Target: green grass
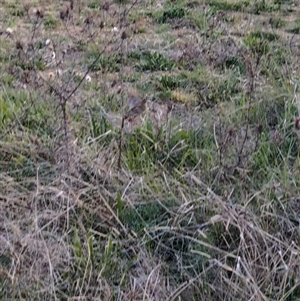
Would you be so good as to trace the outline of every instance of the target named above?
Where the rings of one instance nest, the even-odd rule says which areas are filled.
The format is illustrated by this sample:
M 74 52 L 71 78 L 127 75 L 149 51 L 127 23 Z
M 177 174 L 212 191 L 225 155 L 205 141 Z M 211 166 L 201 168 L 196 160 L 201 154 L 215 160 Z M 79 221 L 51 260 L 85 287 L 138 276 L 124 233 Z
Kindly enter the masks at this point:
M 299 51 L 297 47 L 299 20 L 297 3 L 290 1 L 183 0 L 160 3 L 156 1 L 115 1 L 105 4 L 98 1 L 60 2 L 55 0 L 40 7 L 34 1 L 31 8 L 4 0 L 2 7 L 0 60 L 1 64 L 0 109 L 0 300 L 185 300 L 264 300 L 295 301 L 300 298 L 299 285 L 299 177 Z M 57 61 L 56 66 L 47 66 L 43 58 L 49 47 L 44 45 L 49 38 Z M 69 19 L 60 22 L 59 11 L 69 12 Z M 13 34 L 4 31 L 12 27 Z
M 184 8 L 179 6 L 172 6 L 172 7 L 165 9 L 162 11 L 161 11 L 159 16 L 155 18 L 158 23 L 165 23 L 173 19 L 179 19 L 183 18 L 186 14 L 186 12 Z
M 45 29 L 52 30 L 50 29 L 54 29 L 58 27 L 59 22 L 54 16 L 50 15 L 46 17 L 44 21 L 44 25 Z
M 165 71 L 172 70 L 175 66 L 175 64 L 169 59 L 163 55 L 155 51 L 155 52 L 144 51 L 138 57 L 140 61 L 136 66 L 137 70 L 142 71 Z
M 235 1 L 229 2 L 231 1 L 220 1 L 211 0 L 205 2 L 215 9 L 219 10 L 232 11 L 242 11 L 248 7 L 250 3 L 249 1 L 238 1 L 240 2 Z

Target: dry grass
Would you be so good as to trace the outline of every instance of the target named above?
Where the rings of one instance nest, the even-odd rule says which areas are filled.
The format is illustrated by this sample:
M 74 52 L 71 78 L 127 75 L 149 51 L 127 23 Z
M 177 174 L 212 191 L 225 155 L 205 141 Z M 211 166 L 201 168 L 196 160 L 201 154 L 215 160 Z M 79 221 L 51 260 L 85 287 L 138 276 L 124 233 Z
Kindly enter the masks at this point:
M 299 94 L 298 89 L 299 61 L 299 4 L 291 1 L 227 1 L 208 0 L 189 1 L 176 2 L 120 1 L 101 3 L 97 1 L 45 1 L 20 3 L 1 1 L 0 70 L 0 300 L 183 300 L 267 300 L 294 301 L 300 299 L 299 192 Z

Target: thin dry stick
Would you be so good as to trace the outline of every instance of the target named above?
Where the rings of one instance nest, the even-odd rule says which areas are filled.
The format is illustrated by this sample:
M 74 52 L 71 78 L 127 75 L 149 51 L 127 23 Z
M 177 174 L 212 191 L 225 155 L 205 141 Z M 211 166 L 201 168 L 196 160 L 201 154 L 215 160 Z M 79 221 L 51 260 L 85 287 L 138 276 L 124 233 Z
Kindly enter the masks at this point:
M 119 17 L 120 27 L 120 31 L 123 31 L 121 35 L 120 51 L 121 59 L 121 66 L 119 76 L 121 84 L 121 92 L 123 91 L 123 76 L 124 56 L 124 42 L 127 37 L 126 33 L 123 29 L 123 24 L 125 23 L 125 19 L 126 17 L 133 8 L 138 2 L 138 0 L 135 0 L 128 9 L 127 11 L 126 8 L 125 8 L 122 14 L 120 12 Z M 128 117 L 126 116 L 129 112 L 127 114 L 122 117 L 122 120 L 120 130 L 120 134 L 118 148 L 118 152 L 119 150 L 117 165 L 120 170 L 121 167 L 121 163 L 122 147 L 123 133 L 124 123 L 127 118 L 128 120 Z M 121 93 L 121 101 L 122 107 L 124 107 L 124 102 L 123 93 Z
M 120 170 L 121 168 L 121 160 L 122 148 L 123 132 L 125 118 L 123 115 L 120 131 L 120 135 L 118 147 L 119 153 L 118 157 L 118 161 L 117 165 Z
M 124 40 L 126 40 L 121 37 L 120 49 L 121 49 L 120 53 L 121 57 L 121 66 L 120 70 L 119 77 L 121 84 L 121 101 L 122 109 L 124 106 L 123 89 L 123 75 L 124 57 Z M 121 160 L 122 144 L 123 134 L 124 122 L 125 120 L 123 116 L 120 131 L 120 135 L 118 148 L 119 152 L 117 165 L 120 170 L 121 168 Z M 121 30 L 122 28 L 123 23 L 121 18 L 120 23 Z
M 238 167 L 240 164 L 242 159 L 242 155 L 245 144 L 248 138 L 249 125 L 250 115 L 252 100 L 252 95 L 254 91 L 254 78 L 255 76 L 253 71 L 253 67 L 251 62 L 250 57 L 246 57 L 244 58 L 247 70 L 248 81 L 248 85 L 246 93 L 248 101 L 247 121 L 246 128 L 246 132 L 238 153 L 238 158 L 236 163 L 234 167 Z

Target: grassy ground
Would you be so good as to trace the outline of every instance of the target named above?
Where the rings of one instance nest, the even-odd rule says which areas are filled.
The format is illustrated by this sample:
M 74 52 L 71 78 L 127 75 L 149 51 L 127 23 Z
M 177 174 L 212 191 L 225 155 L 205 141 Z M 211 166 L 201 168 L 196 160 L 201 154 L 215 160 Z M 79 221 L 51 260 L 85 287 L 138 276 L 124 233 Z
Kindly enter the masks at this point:
M 300 132 L 299 106 L 300 3 L 290 0 L 247 0 L 115 1 L 17 1 L 1 0 L 0 12 L 0 300 L 281 300 L 300 300 L 300 233 L 299 212 L 300 161 L 298 153 Z

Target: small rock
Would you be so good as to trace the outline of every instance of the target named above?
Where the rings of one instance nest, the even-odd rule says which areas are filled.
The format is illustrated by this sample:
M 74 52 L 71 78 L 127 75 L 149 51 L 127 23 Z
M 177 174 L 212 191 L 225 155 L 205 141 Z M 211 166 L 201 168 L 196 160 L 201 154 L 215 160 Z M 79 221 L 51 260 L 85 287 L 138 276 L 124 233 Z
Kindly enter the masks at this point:
M 7 27 L 6 32 L 8 35 L 12 35 L 13 33 L 13 29 L 12 28 L 8 28 Z

